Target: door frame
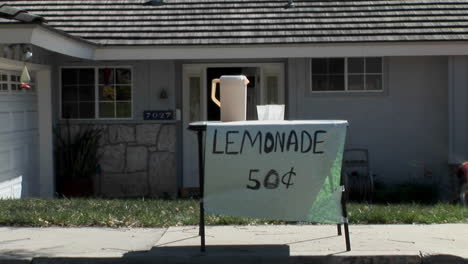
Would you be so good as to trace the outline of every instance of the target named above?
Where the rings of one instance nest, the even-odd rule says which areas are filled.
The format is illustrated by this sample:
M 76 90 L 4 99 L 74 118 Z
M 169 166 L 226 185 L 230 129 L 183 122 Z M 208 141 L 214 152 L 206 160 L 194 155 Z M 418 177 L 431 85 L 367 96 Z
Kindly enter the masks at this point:
M 259 68 L 260 86 L 258 98 L 260 99 L 258 104 L 265 104 L 264 97 L 266 86 L 266 77 L 275 73 L 279 76 L 280 93 L 278 95 L 278 101 L 283 104 L 286 104 L 286 71 L 284 62 L 274 62 L 244 63 L 240 62 L 228 63 L 223 62 L 221 63 L 183 63 L 181 72 L 182 76 L 182 105 L 181 122 L 183 126 L 182 139 L 182 176 L 181 187 L 186 188 L 197 187 L 192 185 L 194 184 L 198 184 L 198 180 L 194 180 L 193 184 L 188 186 L 185 181 L 190 168 L 187 168 L 188 164 L 186 161 L 190 156 L 190 141 L 187 137 L 192 133 L 194 138 L 196 135 L 191 132 L 185 131 L 188 124 L 190 116 L 189 109 L 190 98 L 189 97 L 189 77 L 200 77 L 201 100 L 200 104 L 201 108 L 201 116 L 206 118 L 207 114 L 206 99 L 207 101 L 207 68 L 227 68 L 231 67 L 246 68 Z M 198 168 L 195 169 L 191 168 L 191 174 L 198 172 Z

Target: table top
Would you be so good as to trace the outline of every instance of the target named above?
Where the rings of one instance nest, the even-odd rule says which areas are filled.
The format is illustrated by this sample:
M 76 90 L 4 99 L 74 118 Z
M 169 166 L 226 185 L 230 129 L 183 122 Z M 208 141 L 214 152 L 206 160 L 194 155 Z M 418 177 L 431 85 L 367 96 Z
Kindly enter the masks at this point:
M 188 129 L 196 131 L 202 130 L 206 130 L 206 127 L 211 124 L 216 124 L 221 126 L 240 125 L 246 125 L 244 126 L 253 125 L 293 125 L 316 124 L 345 124 L 349 123 L 345 120 L 250 120 L 246 121 L 235 121 L 231 122 L 211 121 L 201 121 L 193 122 L 189 123 Z

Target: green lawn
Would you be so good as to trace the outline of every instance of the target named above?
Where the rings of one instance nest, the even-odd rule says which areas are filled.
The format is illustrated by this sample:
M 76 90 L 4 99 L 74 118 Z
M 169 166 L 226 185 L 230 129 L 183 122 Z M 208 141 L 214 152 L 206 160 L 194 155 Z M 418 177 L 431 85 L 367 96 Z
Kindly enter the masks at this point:
M 118 227 L 161 227 L 187 225 L 198 225 L 199 213 L 198 200 L 160 200 L 154 199 L 116 200 L 94 199 L 24 199 L 22 200 L 0 200 L 0 226 L 30 226 L 35 227 L 58 226 L 95 226 Z M 468 208 L 464 208 L 458 205 L 442 204 L 431 205 L 405 204 L 373 205 L 365 204 L 348 204 L 349 218 L 351 224 L 405 224 L 420 223 L 424 224 L 435 223 L 468 223 Z M 236 225 L 259 224 L 278 224 L 283 222 L 260 219 L 240 218 L 206 214 L 206 225 Z

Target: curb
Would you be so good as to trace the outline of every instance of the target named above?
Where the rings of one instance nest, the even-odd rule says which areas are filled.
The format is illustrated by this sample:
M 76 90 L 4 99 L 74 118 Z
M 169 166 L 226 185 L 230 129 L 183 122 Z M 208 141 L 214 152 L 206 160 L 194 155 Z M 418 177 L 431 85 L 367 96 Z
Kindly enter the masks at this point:
M 341 263 L 352 264 L 358 263 L 373 264 L 434 264 L 438 263 L 451 264 L 463 264 L 468 263 L 468 259 L 450 255 L 418 256 L 417 255 L 403 256 L 396 255 L 386 256 L 204 256 L 140 256 L 116 258 L 111 258 L 57 257 L 50 258 L 44 257 L 33 258 L 32 260 L 22 259 L 24 260 L 12 259 L 0 259 L 0 264 L 150 264 L 157 263 L 180 264 L 216 264 L 220 263 L 227 264 L 277 264 L 337 264 Z

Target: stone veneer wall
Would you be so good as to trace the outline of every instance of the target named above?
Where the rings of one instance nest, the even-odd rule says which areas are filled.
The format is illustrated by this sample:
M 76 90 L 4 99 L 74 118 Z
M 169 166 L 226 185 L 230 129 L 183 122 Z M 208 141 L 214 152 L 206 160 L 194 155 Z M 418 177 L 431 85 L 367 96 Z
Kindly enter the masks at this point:
M 96 176 L 95 183 L 95 194 L 99 196 L 110 197 L 175 197 L 177 194 L 177 181 L 175 147 L 176 149 L 176 130 L 174 124 L 123 124 L 95 125 L 83 124 L 77 125 L 70 125 L 71 134 L 87 127 L 96 127 L 104 130 L 100 145 L 100 149 L 102 154 L 101 163 L 101 176 Z M 66 125 L 61 127 L 66 129 Z

